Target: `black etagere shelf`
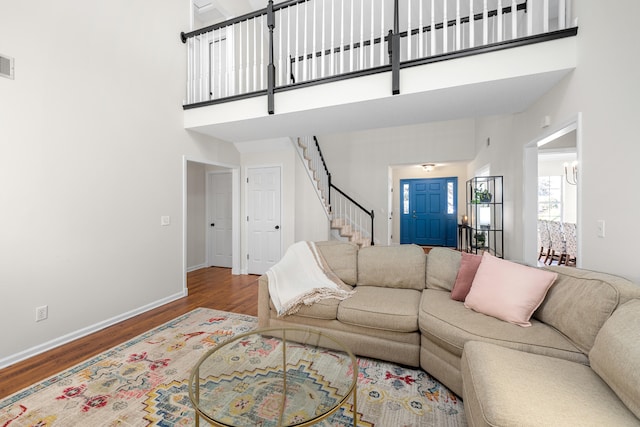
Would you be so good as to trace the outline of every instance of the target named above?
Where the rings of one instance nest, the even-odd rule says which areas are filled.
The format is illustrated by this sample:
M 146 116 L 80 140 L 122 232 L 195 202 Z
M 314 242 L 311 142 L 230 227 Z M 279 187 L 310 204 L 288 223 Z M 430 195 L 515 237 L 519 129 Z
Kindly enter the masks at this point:
M 503 205 L 504 201 L 503 192 L 503 176 L 482 176 L 469 179 L 466 184 L 466 194 L 467 224 L 461 224 L 462 229 L 466 229 L 466 238 L 462 249 L 468 252 L 478 254 L 486 251 L 500 258 L 504 258 L 504 226 Z

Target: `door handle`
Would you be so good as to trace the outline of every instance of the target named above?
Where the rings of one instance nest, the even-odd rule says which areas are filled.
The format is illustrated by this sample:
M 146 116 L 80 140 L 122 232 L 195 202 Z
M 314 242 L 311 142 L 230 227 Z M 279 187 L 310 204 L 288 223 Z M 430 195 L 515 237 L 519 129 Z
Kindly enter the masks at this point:
M 277 224 L 275 227 L 276 230 L 279 230 L 280 228 L 279 224 L 278 226 Z
M 215 226 L 215 223 L 211 223 L 210 226 L 213 227 Z

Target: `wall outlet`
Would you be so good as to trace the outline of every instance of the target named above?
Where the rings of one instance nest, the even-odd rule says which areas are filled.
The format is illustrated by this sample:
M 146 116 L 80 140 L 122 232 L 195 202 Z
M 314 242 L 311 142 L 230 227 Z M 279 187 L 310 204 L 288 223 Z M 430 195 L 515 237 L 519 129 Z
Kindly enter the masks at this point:
M 161 216 L 161 225 L 163 226 L 167 226 L 171 224 L 170 216 Z
M 36 308 L 36 322 L 39 322 L 47 319 L 48 317 L 48 307 L 49 306 L 45 305 Z

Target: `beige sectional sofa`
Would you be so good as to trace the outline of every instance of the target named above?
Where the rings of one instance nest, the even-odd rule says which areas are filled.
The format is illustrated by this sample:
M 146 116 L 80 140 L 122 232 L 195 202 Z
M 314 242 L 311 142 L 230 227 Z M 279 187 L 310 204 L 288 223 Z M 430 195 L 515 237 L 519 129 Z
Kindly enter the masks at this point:
M 427 256 L 419 246 L 409 245 L 387 247 L 373 246 L 360 249 L 351 243 L 333 242 L 316 242 L 319 250 L 337 276 L 357 291 L 353 296 L 342 301 L 327 299 L 302 309 L 294 315 L 278 317 L 270 300 L 266 275 L 259 278 L 259 327 L 304 325 L 325 331 L 348 345 L 355 354 L 422 368 L 463 398 L 469 423 L 474 426 L 541 425 L 640 425 L 640 287 L 620 277 L 569 267 L 547 267 L 559 275 L 526 328 L 473 311 L 451 298 L 462 255 L 452 249 L 434 248 Z

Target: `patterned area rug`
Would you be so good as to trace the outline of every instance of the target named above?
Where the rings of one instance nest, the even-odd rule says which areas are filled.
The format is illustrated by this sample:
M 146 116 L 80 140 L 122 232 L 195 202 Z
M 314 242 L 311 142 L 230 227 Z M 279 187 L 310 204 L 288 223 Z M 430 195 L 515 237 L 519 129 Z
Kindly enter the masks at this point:
M 0 401 L 0 427 L 44 426 L 192 426 L 195 422 L 195 414 L 188 396 L 188 380 L 191 369 L 206 351 L 235 335 L 255 329 L 258 320 L 254 317 L 200 308 L 167 323 L 69 369 Z M 357 403 L 358 425 L 387 427 L 396 426 L 467 426 L 461 400 L 425 372 L 371 359 L 358 358 L 359 371 Z M 318 426 L 353 426 L 352 406 L 347 404 Z

